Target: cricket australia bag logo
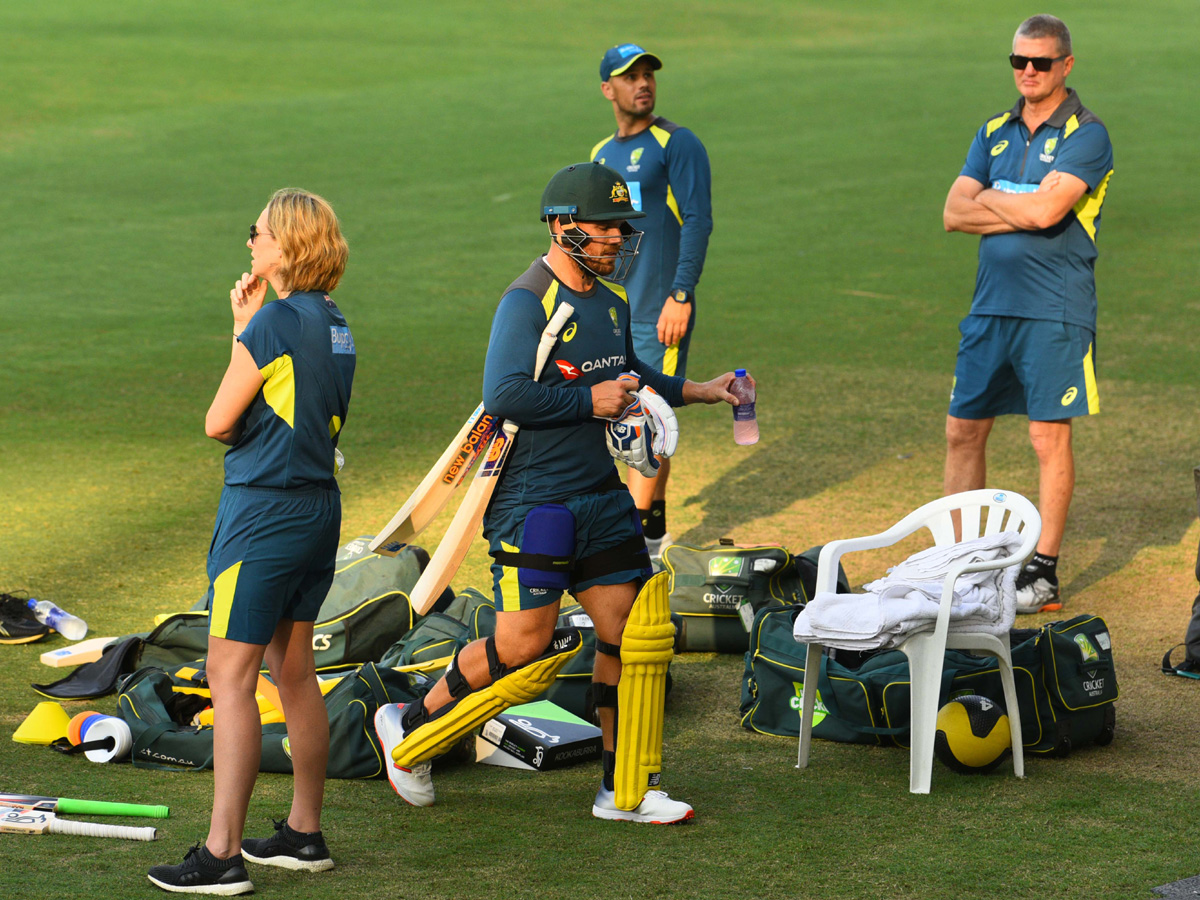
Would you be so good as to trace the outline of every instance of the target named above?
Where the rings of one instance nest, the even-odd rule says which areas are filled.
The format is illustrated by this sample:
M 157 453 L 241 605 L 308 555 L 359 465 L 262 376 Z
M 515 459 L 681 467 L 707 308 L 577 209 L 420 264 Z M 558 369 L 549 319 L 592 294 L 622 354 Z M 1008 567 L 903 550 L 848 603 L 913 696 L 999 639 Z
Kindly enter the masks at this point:
M 726 556 L 717 556 L 709 560 L 708 569 L 708 573 L 710 577 L 724 576 L 735 576 L 740 575 L 743 565 L 743 561 L 740 557 Z
M 1086 635 L 1080 634 L 1074 635 L 1074 641 L 1080 650 L 1083 664 L 1099 661 L 1099 654 Z

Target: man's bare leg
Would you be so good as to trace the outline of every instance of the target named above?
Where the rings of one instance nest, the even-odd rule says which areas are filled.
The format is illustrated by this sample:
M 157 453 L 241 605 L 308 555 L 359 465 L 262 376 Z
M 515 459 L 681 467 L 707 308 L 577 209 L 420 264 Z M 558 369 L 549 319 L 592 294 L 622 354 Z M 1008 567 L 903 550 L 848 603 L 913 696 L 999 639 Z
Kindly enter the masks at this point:
M 946 427 L 947 450 L 944 472 L 944 496 L 964 491 L 980 489 L 986 487 L 986 447 L 988 438 L 994 423 L 994 418 L 978 419 L 964 419 L 947 415 Z M 961 526 L 958 514 L 954 512 L 953 517 L 956 536 L 961 539 Z
M 1029 421 L 1030 438 L 1039 462 L 1039 510 L 1042 520 L 1042 530 L 1036 551 L 1043 556 L 1057 557 L 1060 551 L 1075 481 L 1072 441 L 1071 419 L 1053 421 Z

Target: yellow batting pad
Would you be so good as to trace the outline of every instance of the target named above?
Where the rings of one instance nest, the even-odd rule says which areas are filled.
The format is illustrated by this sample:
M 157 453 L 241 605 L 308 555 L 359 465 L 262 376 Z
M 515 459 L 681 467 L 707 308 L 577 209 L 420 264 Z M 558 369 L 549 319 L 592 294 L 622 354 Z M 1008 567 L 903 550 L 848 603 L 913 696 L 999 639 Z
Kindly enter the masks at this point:
M 575 629 L 560 629 L 555 631 L 553 640 L 547 652 L 532 662 L 503 676 L 488 686 L 474 691 L 451 705 L 446 711 L 412 731 L 392 751 L 393 760 L 398 766 L 409 767 L 445 752 L 464 734 L 511 706 L 531 701 L 551 686 L 557 674 L 582 646 L 582 635 Z
M 663 724 L 667 668 L 673 656 L 674 628 L 670 618 L 668 581 L 670 573 L 663 571 L 646 582 L 634 602 L 621 641 L 622 674 L 618 686 L 618 703 L 614 786 L 616 807 L 631 811 L 640 804 L 649 787 L 657 784 L 661 768 Z

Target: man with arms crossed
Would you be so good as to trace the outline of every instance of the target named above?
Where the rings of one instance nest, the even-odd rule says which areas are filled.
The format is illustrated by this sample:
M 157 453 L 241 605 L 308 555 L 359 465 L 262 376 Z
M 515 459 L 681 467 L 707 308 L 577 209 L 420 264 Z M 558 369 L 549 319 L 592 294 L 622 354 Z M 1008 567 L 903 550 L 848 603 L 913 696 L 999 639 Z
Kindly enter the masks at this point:
M 655 71 L 663 67 L 660 59 L 635 44 L 622 44 L 605 52 L 600 69 L 602 93 L 612 104 L 618 131 L 592 148 L 591 158 L 618 171 L 628 181 L 633 207 L 645 215 L 639 226 L 644 232 L 639 253 L 624 284 L 629 297 L 635 350 L 641 360 L 668 375 L 685 376 L 690 335 L 694 324 L 695 289 L 701 275 L 712 224 L 709 160 L 702 144 L 691 131 L 654 114 L 656 94 Z M 628 485 L 639 510 L 650 555 L 657 558 L 671 541 L 667 532 L 665 499 L 671 461 L 663 456 L 657 476 L 650 479 L 631 470 Z
M 970 314 L 963 320 L 946 430 L 947 444 L 944 484 L 946 494 L 986 487 L 986 442 L 996 415 L 1028 415 L 1030 438 L 1039 462 L 1039 506 L 1043 527 L 1036 552 L 1016 581 L 1018 612 L 1053 611 L 1062 608 L 1056 567 L 1074 484 L 1071 418 L 1100 411 L 1095 376 L 1096 297 L 1094 275 L 1100 213 L 1113 169 L 1113 152 L 1106 128 L 1064 83 L 1074 64 L 1069 31 L 1061 19 L 1041 14 L 1024 21 L 1015 34 L 1010 60 L 1020 98 L 1010 110 L 989 118 L 977 133 L 963 168 L 950 190 L 944 210 L 945 230 L 982 235 L 976 286 Z
M 693 818 L 692 808 L 657 789 L 657 764 L 639 780 L 629 775 L 661 751 L 661 691 L 653 704 L 641 688 L 648 647 L 661 664 L 655 678 L 664 678 L 673 636 L 663 573 L 650 579 L 649 560 L 634 503 L 613 465 L 613 457 L 651 467 L 654 454 L 644 443 L 628 458 L 612 446 L 610 421 L 633 403 L 661 405 L 661 421 L 671 424 L 670 404 L 737 402 L 728 390 L 733 372 L 701 384 L 659 373 L 638 358 L 629 331 L 630 309 L 618 281 L 640 235 L 625 220 L 641 217 L 631 206 L 626 182 L 614 170 L 590 161 L 561 169 L 545 188 L 540 211 L 552 237 L 549 251 L 506 289 L 495 315 L 484 370 L 484 400 L 487 411 L 521 426 L 483 524 L 493 557 L 496 635 L 467 644 L 421 702 L 382 705 L 374 719 L 393 787 L 410 804 L 429 807 L 435 800 L 428 760 L 505 706 L 532 700 L 553 683 L 554 674 L 578 648 L 579 632 L 556 627 L 563 590 L 572 591 L 595 625 L 596 647 L 592 694 L 603 736 L 604 774 L 591 811 L 598 818 L 667 825 Z M 562 303 L 575 307 L 539 378 L 534 378 L 534 362 L 541 333 Z M 640 754 L 623 751 L 638 734 L 650 735 Z M 640 379 L 617 379 L 632 368 Z

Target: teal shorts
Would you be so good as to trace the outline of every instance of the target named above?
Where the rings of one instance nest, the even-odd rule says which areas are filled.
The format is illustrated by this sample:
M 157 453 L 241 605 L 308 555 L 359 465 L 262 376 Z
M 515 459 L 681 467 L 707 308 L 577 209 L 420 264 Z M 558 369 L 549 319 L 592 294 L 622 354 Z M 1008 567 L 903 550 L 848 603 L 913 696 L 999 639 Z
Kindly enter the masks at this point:
M 640 361 L 649 365 L 666 375 L 684 377 L 686 372 L 687 359 L 691 336 L 695 320 L 694 300 L 693 302 L 687 332 L 677 343 L 668 346 L 661 343 L 658 338 L 657 323 L 631 322 L 631 329 L 635 355 Z
M 573 514 L 575 522 L 574 559 L 581 560 L 642 535 L 640 517 L 629 491 L 622 485 L 620 489 L 581 495 L 558 501 Z M 558 603 L 563 592 L 558 589 L 528 587 L 518 581 L 518 567 L 493 562 L 491 567 L 496 611 L 511 611 L 538 608 Z M 490 513 L 485 523 L 484 536 L 489 542 L 489 552 L 493 554 L 503 551 L 516 553 L 521 551 L 526 517 L 530 510 L 543 504 L 526 504 Z M 639 582 L 650 576 L 652 570 L 641 568 L 625 568 L 577 582 L 570 576 L 570 591 L 575 594 L 597 585 Z
M 210 614 L 209 635 L 252 644 L 269 644 L 281 619 L 314 622 L 332 582 L 340 531 L 341 509 L 339 491 L 323 488 L 284 490 L 226 485 L 222 491 L 207 567 L 210 584 L 206 600 Z
M 1026 415 L 1032 421 L 1053 421 L 1099 413 L 1099 400 L 1095 374 L 1095 333 L 1083 327 L 1061 322 L 1010 317 L 968 315 L 960 325 L 960 340 L 948 415 L 964 419 L 983 419 L 1010 414 Z

